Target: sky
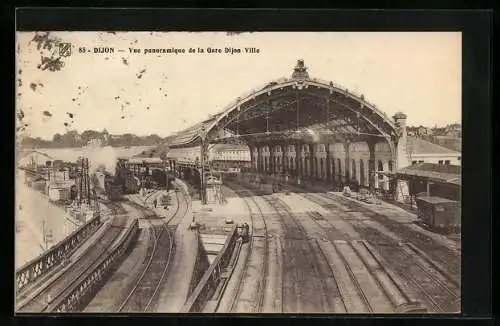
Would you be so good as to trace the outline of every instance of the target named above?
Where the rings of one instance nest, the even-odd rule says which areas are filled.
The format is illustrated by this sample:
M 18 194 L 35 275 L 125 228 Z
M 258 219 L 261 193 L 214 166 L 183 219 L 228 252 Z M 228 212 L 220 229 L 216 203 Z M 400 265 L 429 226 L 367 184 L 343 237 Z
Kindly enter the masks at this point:
M 22 129 L 18 135 L 51 139 L 55 133 L 65 133 L 69 128 L 81 132 L 88 129 L 101 131 L 105 129 L 112 134 L 133 133 L 139 135 L 157 134 L 164 137 L 190 126 L 225 108 L 237 97 L 278 78 L 290 77 L 297 60 L 303 59 L 311 77 L 334 82 L 363 95 L 368 100 L 390 116 L 400 110 L 408 115 L 407 125 L 441 126 L 461 122 L 461 32 L 258 32 L 229 35 L 224 32 L 182 32 L 170 33 L 148 32 L 50 32 L 48 38 L 71 43 L 72 55 L 60 59 L 65 63 L 60 70 L 53 71 L 38 69 L 42 57 L 58 52 L 58 47 L 38 50 L 32 32 L 17 32 L 16 37 L 16 110 L 23 115 L 16 121 Z M 185 53 L 144 54 L 144 49 L 185 49 Z M 229 47 L 242 49 L 240 54 L 208 53 L 208 47 L 223 49 Z M 114 53 L 93 53 L 96 47 L 114 47 Z M 245 53 L 244 48 L 257 48 L 259 53 Z M 130 53 L 129 48 L 140 49 L 140 53 Z M 78 53 L 81 47 L 91 52 Z M 204 49 L 204 53 L 199 53 L 198 48 Z M 189 54 L 189 48 L 196 51 Z

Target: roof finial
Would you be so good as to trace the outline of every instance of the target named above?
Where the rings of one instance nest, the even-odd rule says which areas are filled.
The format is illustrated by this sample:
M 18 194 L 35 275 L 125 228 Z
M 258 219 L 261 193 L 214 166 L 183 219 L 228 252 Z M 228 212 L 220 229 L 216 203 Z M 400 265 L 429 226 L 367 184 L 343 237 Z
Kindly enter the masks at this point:
M 294 67 L 294 71 L 292 75 L 292 79 L 309 79 L 309 75 L 307 71 L 307 67 L 305 67 L 304 60 L 302 59 L 298 59 L 297 62 L 296 66 Z

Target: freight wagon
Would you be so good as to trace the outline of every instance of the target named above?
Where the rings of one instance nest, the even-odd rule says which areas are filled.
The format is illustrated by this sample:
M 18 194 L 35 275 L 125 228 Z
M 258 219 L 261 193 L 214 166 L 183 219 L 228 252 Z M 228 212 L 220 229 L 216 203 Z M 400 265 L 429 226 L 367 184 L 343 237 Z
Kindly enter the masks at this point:
M 419 196 L 417 199 L 418 217 L 421 222 L 432 229 L 440 231 L 453 232 L 459 230 L 461 226 L 461 215 L 459 202 L 440 197 L 430 196 Z

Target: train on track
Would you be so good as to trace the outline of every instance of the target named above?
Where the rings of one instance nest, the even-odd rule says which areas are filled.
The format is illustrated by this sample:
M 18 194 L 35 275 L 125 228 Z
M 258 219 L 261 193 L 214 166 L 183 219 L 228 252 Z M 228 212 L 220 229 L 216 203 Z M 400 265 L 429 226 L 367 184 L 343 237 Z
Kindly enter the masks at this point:
M 444 232 L 455 232 L 459 230 L 461 226 L 461 219 L 460 204 L 459 202 L 439 197 L 431 196 L 419 196 L 417 199 L 418 218 L 421 223 L 434 230 Z
M 117 166 L 114 176 L 106 172 L 104 179 L 104 192 L 108 199 L 112 201 L 117 201 L 121 199 L 124 194 L 133 194 L 138 193 L 141 188 L 152 189 L 165 189 L 166 182 L 168 182 L 170 187 L 175 179 L 173 172 L 156 169 L 151 169 L 150 174 L 137 176 L 133 174 L 133 172 L 122 166 Z
M 239 224 L 237 227 L 237 232 L 238 236 L 244 244 L 248 242 L 250 237 L 249 234 L 249 225 L 246 223 L 242 224 Z

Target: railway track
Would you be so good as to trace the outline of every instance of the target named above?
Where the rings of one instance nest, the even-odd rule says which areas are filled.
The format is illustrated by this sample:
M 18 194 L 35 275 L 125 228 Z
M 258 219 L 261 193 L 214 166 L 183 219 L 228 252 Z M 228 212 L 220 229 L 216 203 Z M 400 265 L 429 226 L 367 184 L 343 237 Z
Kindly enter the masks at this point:
M 145 267 L 139 277 L 135 284 L 127 296 L 118 309 L 118 312 L 148 312 L 157 294 L 169 267 L 173 249 L 173 240 L 165 225 L 159 226 L 150 225 L 149 227 L 153 245 L 148 257 Z M 166 251 L 168 254 L 167 258 L 164 258 Z
M 398 261 L 411 261 L 411 264 L 404 264 L 399 271 L 408 275 L 416 288 L 423 294 L 426 301 L 430 307 L 432 312 L 444 313 L 459 312 L 460 308 L 460 291 L 457 287 L 453 285 L 454 281 L 452 277 L 446 273 L 440 272 L 433 268 L 431 262 L 414 249 L 411 244 L 402 243 L 397 249 L 391 251 L 392 258 Z
M 430 257 L 416 246 L 408 242 L 394 244 L 393 240 L 382 234 L 378 230 L 367 228 L 369 234 L 372 241 L 387 245 L 378 246 L 379 250 L 382 251 L 387 258 L 387 264 L 394 266 L 394 269 L 399 271 L 399 274 L 404 275 L 406 279 L 410 279 L 413 288 L 419 293 L 422 300 L 429 306 L 429 310 L 433 312 L 455 312 L 459 310 L 460 302 L 460 284 L 455 275 L 456 271 L 452 268 L 452 273 L 449 272 L 449 266 L 444 266 L 436 262 L 434 257 Z M 301 194 L 305 197 L 315 202 L 324 206 L 334 199 L 327 195 L 319 194 L 313 196 L 309 194 Z M 418 237 L 412 236 L 404 241 L 418 239 L 417 243 L 423 246 L 435 255 L 436 250 L 436 246 L 429 245 L 427 241 L 423 241 Z M 347 204 L 351 203 L 344 199 L 339 205 L 341 209 L 345 210 L 352 211 L 352 207 Z M 394 227 L 390 228 L 386 222 L 382 225 L 394 232 L 399 232 Z M 401 262 L 404 267 L 398 266 L 397 262 Z M 409 236 L 406 231 L 402 236 Z M 362 208 L 361 213 L 366 213 Z
M 374 229 L 367 228 L 366 233 L 369 237 L 368 243 L 378 243 L 376 251 L 380 254 L 383 265 L 394 270 L 399 277 L 405 281 L 407 291 L 413 293 L 413 297 L 419 300 L 427 306 L 429 312 L 455 312 L 459 311 L 460 305 L 460 288 L 453 277 L 442 268 L 433 260 L 409 243 L 395 243 L 385 235 Z
M 453 312 L 457 311 L 458 302 L 460 298 L 459 291 L 459 285 L 456 281 L 445 269 L 414 246 L 408 243 L 398 243 L 378 230 L 366 227 L 362 233 L 369 238 L 369 242 L 378 243 L 377 250 L 370 250 L 373 252 L 378 251 L 384 258 L 379 260 L 385 262 L 381 265 L 395 270 L 399 276 L 393 278 L 396 279 L 402 278 L 410 285 L 405 291 L 414 293 L 412 297 L 417 297 L 427 305 L 429 312 Z M 340 208 L 349 210 L 349 206 L 344 206 Z M 400 285 L 405 282 L 399 282 Z
M 234 297 L 229 308 L 229 312 L 237 312 L 241 313 L 245 312 L 256 313 L 262 312 L 266 282 L 268 273 L 269 249 L 267 227 L 262 210 L 253 198 L 254 194 L 249 190 L 235 184 L 230 184 L 229 186 L 243 199 L 248 209 L 250 215 L 251 229 L 251 240 L 249 244 L 249 253 L 245 259 L 243 271 L 237 281 L 236 290 Z M 252 273 L 257 273 L 257 281 L 255 286 L 255 277 Z
M 106 207 L 111 211 L 112 215 L 122 215 L 127 213 L 127 211 L 118 203 L 120 202 L 106 201 L 99 200 L 100 203 Z
M 393 222 L 389 221 L 388 218 L 379 215 L 362 206 L 362 205 L 340 197 L 326 194 L 313 194 L 301 193 L 302 196 L 329 210 L 334 209 L 339 209 L 348 213 L 357 212 L 363 214 L 364 218 L 354 218 L 351 220 L 358 221 L 367 220 L 377 223 L 390 232 L 396 234 L 405 241 L 413 243 L 419 248 L 415 249 L 420 251 L 424 250 L 432 258 L 433 266 L 437 265 L 436 261 L 443 262 L 444 265 L 439 266 L 440 272 L 447 274 L 451 278 L 453 283 L 460 288 L 460 270 L 456 267 L 460 265 L 459 254 L 453 254 L 451 250 L 440 244 L 438 244 L 426 235 L 410 229 L 405 223 Z
M 397 271 L 400 276 L 393 276 L 392 279 L 399 279 L 403 278 L 411 283 L 411 289 L 407 287 L 406 291 L 416 293 L 410 301 L 415 300 L 416 295 L 420 297 L 421 301 L 425 302 L 430 312 L 454 312 L 459 310 L 460 292 L 460 285 L 456 278 L 448 272 L 446 267 L 438 263 L 411 243 L 402 242 L 396 243 L 391 238 L 377 230 L 370 227 L 366 227 L 363 233 L 369 236 L 371 242 L 381 244 L 376 248 L 386 257 L 384 265 L 387 270 L 390 266 Z M 304 197 L 324 207 L 332 204 L 332 200 L 336 199 L 324 194 L 300 194 Z M 351 212 L 353 211 L 352 207 L 346 199 L 339 203 L 335 203 L 341 210 Z M 366 213 L 364 209 L 356 210 L 362 213 Z M 398 282 L 400 289 L 403 281 Z M 372 221 L 371 214 L 367 219 Z M 388 230 L 395 232 L 394 228 Z
M 175 248 L 173 235 L 175 228 L 169 228 L 169 226 L 176 226 L 188 211 L 189 203 L 187 199 L 185 208 L 180 204 L 179 193 L 186 195 L 182 192 L 176 192 L 176 198 L 177 204 L 175 212 L 171 216 L 166 222 L 159 226 L 155 226 L 148 219 L 152 244 L 150 252 L 147 256 L 144 268 L 126 297 L 117 309 L 118 312 L 148 312 L 153 309 L 161 287 L 168 272 Z M 149 214 L 151 210 L 137 205 L 142 210 Z M 169 253 L 165 260 L 165 252 Z
M 42 288 L 36 293 L 31 293 L 21 296 L 16 300 L 19 302 L 18 311 L 23 312 L 48 312 L 47 309 L 52 302 L 62 296 L 70 285 L 83 276 L 99 262 L 102 260 L 102 256 L 108 253 L 113 244 L 124 229 L 127 220 L 127 216 L 115 216 L 113 221 L 105 232 L 93 243 L 89 247 L 78 261 L 67 267 L 58 275 L 44 284 Z
M 281 303 L 280 312 L 309 312 L 313 313 L 322 312 L 345 312 L 338 303 L 339 294 L 338 289 L 328 264 L 323 258 L 315 240 L 308 237 L 307 232 L 287 206 L 279 199 L 273 196 L 269 196 L 258 189 L 254 189 L 268 205 L 273 208 L 285 232 L 284 238 L 272 239 L 277 241 L 279 250 L 282 242 L 284 247 L 278 254 L 283 256 L 283 261 L 288 263 L 283 264 L 282 273 L 280 277 L 281 298 L 277 299 Z M 247 186 L 255 188 L 252 184 Z
M 376 254 L 365 240 L 350 240 L 349 237 L 339 236 L 339 232 L 335 228 L 327 219 L 318 217 L 309 212 L 309 217 L 324 233 L 330 244 L 319 243 L 324 259 L 328 261 L 331 271 L 335 276 L 340 294 L 342 298 L 342 308 L 339 310 L 351 313 L 393 313 L 405 304 L 408 310 L 423 311 L 421 306 L 405 292 L 401 285 L 403 282 L 391 271 L 380 263 L 379 259 L 374 258 Z M 324 207 L 327 203 L 310 194 L 300 194 L 306 198 Z
M 352 210 L 353 208 L 378 223 L 407 241 L 415 244 L 420 249 L 426 252 L 433 260 L 442 262 L 446 271 L 454 280 L 459 285 L 461 277 L 460 264 L 460 253 L 448 248 L 442 244 L 438 243 L 429 236 L 410 228 L 409 226 L 402 223 L 393 222 L 386 217 L 373 212 L 359 203 L 356 203 L 344 198 L 330 194 L 317 194 L 326 200 L 335 201 L 337 205 L 341 205 L 342 208 Z
M 285 240 L 284 260 L 290 263 L 290 268 L 284 268 L 284 274 L 282 279 L 283 299 L 283 312 L 289 312 L 293 313 L 302 312 L 309 312 L 313 313 L 322 312 L 330 312 L 334 310 L 334 304 L 328 293 L 337 291 L 328 286 L 326 279 L 333 277 L 325 267 L 326 262 L 321 259 L 317 248 L 311 242 L 304 227 L 294 218 L 293 214 L 284 204 L 281 200 L 273 196 L 264 196 L 263 198 L 270 206 L 274 208 L 282 220 L 285 230 Z M 304 274 L 308 274 L 306 278 Z
M 330 299 L 335 312 L 362 313 L 426 312 L 425 308 L 416 301 L 412 291 L 407 291 L 401 278 L 381 260 L 374 249 L 365 240 L 339 240 L 338 232 L 328 232 L 335 228 L 325 219 L 318 220 L 309 215 L 309 219 L 303 219 L 303 223 L 314 221 L 322 231 L 319 240 L 310 241 L 309 246 L 320 249 L 311 252 L 319 252 L 322 259 L 318 259 L 319 263 L 326 260 L 329 272 L 323 272 L 323 280 L 331 295 Z M 277 200 L 269 205 L 276 206 L 277 201 L 279 211 L 288 211 L 281 201 Z M 295 225 L 290 226 L 298 230 L 303 234 L 307 234 L 299 223 L 294 219 Z M 308 194 L 303 196 L 317 203 L 319 200 Z M 320 205 L 325 206 L 326 202 L 322 201 Z M 333 274 L 333 280 L 327 276 Z

